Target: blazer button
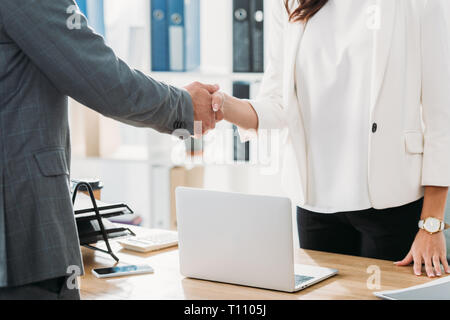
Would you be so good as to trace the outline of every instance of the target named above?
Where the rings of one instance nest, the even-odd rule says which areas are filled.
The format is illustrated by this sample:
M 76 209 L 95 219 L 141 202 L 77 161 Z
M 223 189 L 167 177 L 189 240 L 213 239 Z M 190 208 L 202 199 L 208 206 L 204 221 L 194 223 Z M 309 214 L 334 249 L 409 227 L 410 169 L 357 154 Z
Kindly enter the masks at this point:
M 377 123 L 373 123 L 372 128 L 372 132 L 375 133 L 377 132 L 378 127 Z

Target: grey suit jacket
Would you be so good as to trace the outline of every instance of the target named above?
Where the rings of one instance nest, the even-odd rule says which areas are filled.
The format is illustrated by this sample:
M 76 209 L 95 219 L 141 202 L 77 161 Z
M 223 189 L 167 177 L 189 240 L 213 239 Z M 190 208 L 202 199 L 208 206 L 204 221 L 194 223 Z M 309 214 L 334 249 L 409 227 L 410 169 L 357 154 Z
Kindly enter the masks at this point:
M 82 16 L 80 28 L 70 29 L 67 22 L 71 15 L 67 10 L 76 3 L 71 0 L 2 0 L 0 6 L 0 287 L 21 285 L 67 275 L 67 266 L 82 264 L 69 187 L 70 157 L 70 145 L 68 115 L 68 96 L 97 111 L 104 115 L 132 125 L 152 128 L 165 133 L 170 133 L 176 129 L 193 130 L 193 108 L 191 98 L 187 92 L 156 81 L 136 70 L 132 70 L 114 54 L 101 37 L 88 28 L 86 20 Z

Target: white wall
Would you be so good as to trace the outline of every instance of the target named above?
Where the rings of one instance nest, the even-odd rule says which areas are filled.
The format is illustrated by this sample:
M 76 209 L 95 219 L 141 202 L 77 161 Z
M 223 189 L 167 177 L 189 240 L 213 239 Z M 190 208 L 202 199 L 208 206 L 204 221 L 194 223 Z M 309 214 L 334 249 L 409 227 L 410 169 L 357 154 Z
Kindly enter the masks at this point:
M 95 159 L 73 158 L 72 162 L 71 177 L 76 179 L 89 178 L 100 178 L 105 187 L 102 191 L 102 200 L 111 203 L 126 203 L 138 214 L 147 219 L 150 212 L 150 180 L 149 167 L 146 161 L 111 160 L 103 159 Z

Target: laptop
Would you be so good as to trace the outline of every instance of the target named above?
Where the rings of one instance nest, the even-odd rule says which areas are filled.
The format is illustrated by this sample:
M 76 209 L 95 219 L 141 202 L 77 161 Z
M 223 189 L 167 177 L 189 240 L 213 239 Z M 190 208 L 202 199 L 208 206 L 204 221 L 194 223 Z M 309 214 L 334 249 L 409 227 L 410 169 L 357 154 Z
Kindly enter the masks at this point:
M 294 265 L 293 244 L 293 233 L 291 201 L 287 198 L 227 193 L 180 187 L 176 191 L 176 201 L 181 275 L 186 277 L 287 292 L 296 292 L 336 275 L 338 271 L 334 269 L 303 265 Z

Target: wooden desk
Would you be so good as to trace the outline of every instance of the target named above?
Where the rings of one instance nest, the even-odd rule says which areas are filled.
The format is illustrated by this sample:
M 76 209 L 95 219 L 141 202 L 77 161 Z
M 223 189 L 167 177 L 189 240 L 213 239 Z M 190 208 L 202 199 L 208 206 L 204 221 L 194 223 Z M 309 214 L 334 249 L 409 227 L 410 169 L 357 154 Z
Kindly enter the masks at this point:
M 291 300 L 310 299 L 376 299 L 368 288 L 366 283 L 370 275 L 367 271 L 368 266 L 378 266 L 381 271 L 381 290 L 390 290 L 403 288 L 428 282 L 428 278 L 415 276 L 411 267 L 402 268 L 394 266 L 392 262 L 311 251 L 296 250 L 295 255 L 296 263 L 335 268 L 339 269 L 339 275 L 297 293 L 292 294 L 191 279 L 184 278 L 179 271 L 178 248 L 168 249 L 154 253 L 142 254 L 121 249 L 119 244 L 112 242 L 113 249 L 121 260 L 121 264 L 150 264 L 155 270 L 154 274 L 108 279 L 97 279 L 91 273 L 91 269 L 102 267 L 111 267 L 114 261 L 105 254 L 82 248 L 85 267 L 85 274 L 80 280 L 81 293 L 82 299 L 132 299 L 141 300 L 145 299 L 178 300 L 210 299 L 219 300 L 225 299 L 248 300 L 258 299 L 262 300 L 275 299 Z M 138 235 L 150 231 L 140 228 L 132 228 Z

